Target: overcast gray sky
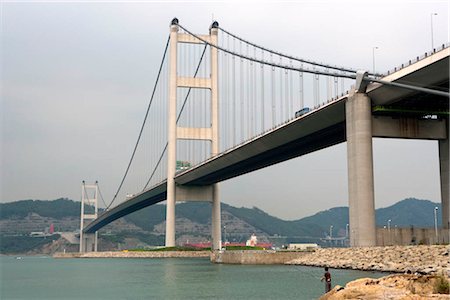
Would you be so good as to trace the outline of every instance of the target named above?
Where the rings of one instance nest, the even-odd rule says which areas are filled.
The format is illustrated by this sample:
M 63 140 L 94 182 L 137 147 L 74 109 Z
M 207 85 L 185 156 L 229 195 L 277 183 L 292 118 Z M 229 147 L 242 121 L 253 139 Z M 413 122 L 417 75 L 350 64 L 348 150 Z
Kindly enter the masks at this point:
M 143 118 L 173 17 L 177 17 L 183 25 L 198 33 L 206 33 L 213 17 L 225 28 L 258 44 L 301 57 L 359 69 L 372 69 L 372 47 L 379 46 L 376 54 L 377 70 L 386 71 L 431 49 L 431 13 L 439 13 L 433 17 L 435 46 L 449 41 L 449 1 L 394 1 L 301 1 L 277 2 L 256 1 L 198 2 L 71 2 L 1 2 L 1 202 L 25 199 L 53 199 L 64 196 L 79 201 L 81 180 L 99 181 L 106 199 L 111 199 L 121 179 Z M 296 219 L 330 207 L 347 205 L 346 143 L 221 183 L 221 201 L 236 206 L 256 206 L 276 216 L 287 219 Z M 377 208 L 387 206 L 407 197 L 412 197 L 440 201 L 437 141 L 388 140 L 374 139 L 375 196 Z

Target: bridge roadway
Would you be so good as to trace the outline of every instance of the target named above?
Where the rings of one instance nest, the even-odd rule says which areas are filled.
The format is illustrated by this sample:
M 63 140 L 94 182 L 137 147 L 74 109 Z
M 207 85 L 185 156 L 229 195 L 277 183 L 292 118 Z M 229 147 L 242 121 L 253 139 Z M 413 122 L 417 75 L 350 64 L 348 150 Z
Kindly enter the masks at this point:
M 310 112 L 262 134 L 185 171 L 176 174 L 175 181 L 178 185 L 207 185 L 225 180 L 328 147 L 346 141 L 345 110 L 345 105 L 348 94 Z M 425 87 L 449 89 L 449 64 L 450 48 L 445 48 L 414 63 L 410 64 L 383 78 L 386 81 L 406 83 Z M 367 93 L 371 100 L 373 105 L 391 105 L 395 104 L 396 108 L 411 108 L 432 111 L 449 110 L 449 98 L 436 96 L 376 83 L 371 83 L 367 88 Z M 153 187 L 136 195 L 104 213 L 85 227 L 84 233 L 92 233 L 113 221 L 117 219 L 147 206 L 166 200 L 167 183 L 165 181 Z

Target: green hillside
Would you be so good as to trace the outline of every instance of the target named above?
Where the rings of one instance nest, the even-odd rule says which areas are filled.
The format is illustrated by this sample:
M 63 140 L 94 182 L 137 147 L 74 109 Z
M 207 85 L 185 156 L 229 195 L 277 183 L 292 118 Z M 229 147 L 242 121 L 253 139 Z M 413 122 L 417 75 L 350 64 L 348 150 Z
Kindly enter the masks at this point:
M 382 226 L 387 225 L 388 220 L 391 220 L 391 224 L 401 227 L 413 226 L 420 227 L 434 227 L 434 211 L 435 207 L 438 207 L 437 221 L 440 227 L 442 221 L 441 216 L 441 203 L 435 203 L 428 200 L 421 200 L 413 198 L 407 198 L 389 207 L 377 209 L 376 220 L 377 226 Z
M 80 216 L 80 202 L 76 202 L 72 200 L 65 198 L 60 198 L 52 201 L 40 200 L 23 200 L 14 202 L 4 203 L 0 203 L 0 219 L 21 218 L 26 216 L 31 213 L 35 213 L 41 216 L 45 217 L 49 217 L 59 219 L 66 217 L 73 217 Z
M 297 225 L 301 227 L 318 226 L 321 230 L 320 236 L 323 237 L 329 234 L 330 226 L 333 226 L 332 233 L 333 236 L 344 236 L 345 234 L 346 226 L 349 222 L 349 216 L 348 207 L 336 207 L 325 211 L 318 212 L 317 214 L 294 221 Z
M 271 236 L 275 235 L 290 236 L 305 236 L 322 237 L 329 233 L 330 226 L 333 226 L 333 236 L 343 236 L 348 222 L 348 207 L 338 207 L 319 212 L 311 216 L 293 221 L 286 221 L 273 216 L 255 207 L 251 208 L 235 207 L 222 203 L 222 211 L 227 212 Z M 391 220 L 391 226 L 405 227 L 409 226 L 426 227 L 434 227 L 433 211 L 436 206 L 441 210 L 441 205 L 427 200 L 421 200 L 413 198 L 407 198 L 389 207 L 376 209 L 376 218 L 377 226 L 387 225 L 387 220 Z M 66 217 L 79 217 L 80 211 L 80 203 L 64 198 L 51 201 L 35 200 L 25 200 L 0 204 L 0 219 L 22 218 L 31 213 L 35 213 L 45 217 L 60 219 Z M 165 205 L 160 204 L 147 207 L 124 217 L 127 221 L 132 223 L 146 231 L 152 231 L 155 225 L 159 224 L 165 220 Z M 211 204 L 202 202 L 177 203 L 176 214 L 178 218 L 185 218 L 200 224 L 207 224 L 211 217 Z M 441 219 L 439 212 L 438 219 L 440 225 Z
M 256 207 L 251 208 L 237 207 L 221 203 L 222 213 L 229 214 L 241 221 L 240 229 L 234 231 L 227 226 L 228 238 L 232 237 L 239 241 L 245 240 L 252 230 L 256 230 L 278 245 L 294 242 L 308 242 L 315 241 L 320 243 L 320 238 L 329 235 L 331 225 L 333 237 L 340 236 L 345 236 L 348 222 L 348 207 L 335 207 L 298 220 L 288 221 L 272 216 Z M 23 234 L 24 230 L 32 231 L 36 221 L 24 218 L 33 212 L 45 218 L 52 218 L 62 223 L 67 222 L 77 223 L 80 213 L 80 203 L 63 198 L 52 201 L 34 200 L 26 200 L 0 204 L 0 217 L 8 234 L 0 233 L 0 253 L 26 253 L 30 251 L 36 251 L 45 245 L 52 243 L 56 236 L 49 238 L 34 238 Z M 120 248 L 119 244 L 126 244 L 127 239 L 136 239 L 141 243 L 148 245 L 164 245 L 164 236 L 159 233 L 154 233 L 155 226 L 165 221 L 166 207 L 163 203 L 147 207 L 124 217 L 127 222 L 135 225 L 144 231 L 129 229 L 113 223 L 113 230 L 108 229 L 100 236 L 103 240 L 102 245 Z M 438 220 L 441 224 L 440 210 L 442 205 L 426 200 L 407 198 L 389 207 L 376 209 L 376 221 L 378 227 L 386 226 L 389 219 L 392 226 L 407 227 L 434 227 L 434 208 L 439 207 Z M 184 218 L 201 225 L 211 224 L 211 203 L 201 202 L 188 202 L 176 204 L 176 218 Z M 184 226 L 190 230 L 183 233 L 209 238 L 209 231 L 196 232 L 196 225 L 188 222 Z M 51 221 L 39 219 L 45 224 Z M 14 231 L 21 234 L 14 234 Z

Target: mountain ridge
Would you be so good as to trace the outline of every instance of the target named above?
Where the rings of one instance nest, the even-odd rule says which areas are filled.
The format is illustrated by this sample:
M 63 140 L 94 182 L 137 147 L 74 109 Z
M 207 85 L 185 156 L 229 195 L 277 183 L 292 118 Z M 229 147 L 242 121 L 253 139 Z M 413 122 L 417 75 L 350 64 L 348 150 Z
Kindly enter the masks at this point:
M 66 198 L 60 198 L 52 201 L 42 200 L 24 200 L 0 204 L 0 253 L 50 254 L 55 251 L 78 251 L 78 246 L 61 237 L 53 236 L 39 240 L 30 236 L 30 232 L 48 232 L 51 225 L 57 232 L 75 232 L 79 230 L 80 212 L 80 203 Z M 345 236 L 348 219 L 348 207 L 334 207 L 297 220 L 284 220 L 271 215 L 258 208 L 235 207 L 222 202 L 221 207 L 222 213 L 223 239 L 233 242 L 245 242 L 251 234 L 256 234 L 260 242 L 271 242 L 277 245 L 295 242 L 314 242 L 321 243 L 321 239 L 329 235 L 331 228 L 333 237 Z M 117 220 L 99 230 L 99 251 L 106 251 L 127 248 L 145 247 L 149 245 L 163 245 L 165 232 L 165 203 L 147 207 Z M 414 198 L 407 198 L 387 207 L 376 209 L 377 227 L 385 227 L 389 219 L 391 227 L 434 227 L 434 207 L 441 209 L 440 204 Z M 205 242 L 210 241 L 211 223 L 211 203 L 201 202 L 188 202 L 176 204 L 176 222 L 177 244 Z M 439 213 L 438 219 L 439 225 L 441 218 Z
M 235 207 L 222 202 L 221 206 L 222 212 L 227 212 L 269 235 L 317 235 L 319 231 L 324 232 L 331 226 L 338 232 L 344 230 L 348 221 L 348 207 L 344 206 L 331 208 L 306 217 L 295 220 L 285 220 L 271 215 L 257 207 Z M 434 227 L 433 211 L 436 206 L 440 212 L 441 204 L 427 200 L 412 198 L 406 198 L 390 206 L 376 209 L 376 220 L 377 226 L 385 226 L 390 219 L 391 226 L 402 226 Z M 31 213 L 35 213 L 43 217 L 50 217 L 56 219 L 68 217 L 79 218 L 80 210 L 80 203 L 66 198 L 61 198 L 53 200 L 22 200 L 0 204 L 0 220 L 11 218 L 23 218 Z M 165 204 L 150 206 L 122 218 L 145 231 L 152 231 L 155 226 L 165 221 Z M 206 224 L 210 222 L 211 214 L 210 204 L 199 202 L 177 203 L 176 210 L 177 218 L 184 218 L 200 224 Z M 438 215 L 438 223 L 440 224 L 442 218 Z

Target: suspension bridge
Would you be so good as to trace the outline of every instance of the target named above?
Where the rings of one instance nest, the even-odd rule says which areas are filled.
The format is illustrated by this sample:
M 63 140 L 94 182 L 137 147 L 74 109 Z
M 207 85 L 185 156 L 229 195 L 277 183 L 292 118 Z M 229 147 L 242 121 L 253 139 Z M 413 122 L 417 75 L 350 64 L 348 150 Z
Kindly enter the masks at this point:
M 350 230 L 350 242 L 352 246 L 375 246 L 375 227 L 372 144 L 372 137 L 439 140 L 439 149 L 443 226 L 449 228 L 449 64 L 450 48 L 445 44 L 384 74 L 374 74 L 288 55 L 256 44 L 228 31 L 215 22 L 210 26 L 208 34 L 195 34 L 173 18 L 153 90 L 137 140 L 127 167 L 113 198 L 104 212 L 82 216 L 80 251 L 92 250 L 99 229 L 117 219 L 140 209 L 166 200 L 166 246 L 175 246 L 175 205 L 177 201 L 206 201 L 212 203 L 212 237 L 214 249 L 221 249 L 221 231 L 219 182 L 347 141 Z M 92 221 L 84 226 L 83 218 Z M 87 191 L 83 188 L 83 202 Z

